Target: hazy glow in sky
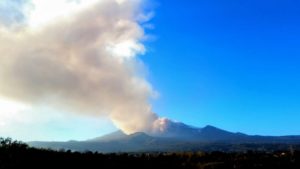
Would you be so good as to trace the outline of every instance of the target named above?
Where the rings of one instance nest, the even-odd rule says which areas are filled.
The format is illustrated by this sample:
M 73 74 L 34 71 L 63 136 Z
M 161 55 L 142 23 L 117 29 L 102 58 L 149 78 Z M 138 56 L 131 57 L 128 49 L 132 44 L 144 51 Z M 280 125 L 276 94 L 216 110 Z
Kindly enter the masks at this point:
M 18 117 L 18 112 L 27 110 L 30 108 L 26 105 L 21 103 L 18 103 L 14 101 L 9 101 L 8 99 L 2 98 L 0 96 L 0 109 L 1 107 L 0 114 L 1 115 L 0 122 L 0 126 L 4 128 L 7 124 L 9 122 L 13 119 L 17 119 Z
M 28 21 L 31 26 L 36 27 L 47 24 L 52 21 L 56 21 L 54 20 L 57 19 L 71 15 L 76 12 L 78 12 L 83 9 L 92 5 L 100 1 L 98 0 L 31 0 L 33 10 L 29 12 L 29 21 Z

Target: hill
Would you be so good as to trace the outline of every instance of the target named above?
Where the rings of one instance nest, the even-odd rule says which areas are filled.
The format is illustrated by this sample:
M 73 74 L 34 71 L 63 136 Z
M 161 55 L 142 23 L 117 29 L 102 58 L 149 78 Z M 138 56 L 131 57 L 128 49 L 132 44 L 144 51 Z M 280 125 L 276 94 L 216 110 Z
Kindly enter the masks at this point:
M 268 136 L 248 135 L 241 133 L 235 133 L 223 130 L 209 125 L 202 128 L 191 127 L 182 123 L 168 121 L 164 129 L 159 131 L 161 132 L 149 133 L 139 132 L 127 135 L 120 130 L 109 134 L 84 141 L 53 142 L 42 142 L 36 141 L 27 143 L 31 146 L 40 148 L 63 149 L 69 149 L 75 151 L 95 151 L 108 153 L 111 152 L 149 152 L 162 151 L 166 152 L 187 151 L 197 151 L 201 150 L 208 151 L 213 151 L 217 150 L 224 151 L 236 151 L 259 150 L 268 150 L 268 151 L 284 149 L 288 149 L 291 145 L 298 149 L 300 142 L 300 136 Z

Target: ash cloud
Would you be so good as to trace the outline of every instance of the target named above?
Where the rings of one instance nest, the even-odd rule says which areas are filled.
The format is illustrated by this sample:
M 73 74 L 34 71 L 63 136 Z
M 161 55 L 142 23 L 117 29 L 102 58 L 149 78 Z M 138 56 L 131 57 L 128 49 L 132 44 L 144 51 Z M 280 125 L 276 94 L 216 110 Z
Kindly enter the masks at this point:
M 157 95 L 143 74 L 143 63 L 136 56 L 145 52 L 145 48 L 141 42 L 145 37 L 143 28 L 141 27 L 139 18 L 145 18 L 143 12 L 139 8 L 142 2 L 138 0 L 117 1 L 109 0 L 103 0 L 68 17 L 60 18 L 38 29 L 25 26 L 17 31 L 5 26 L 1 18 L 0 31 L 0 96 L 22 102 L 32 106 L 44 104 L 58 110 L 62 109 L 70 112 L 98 117 L 109 116 L 116 126 L 127 133 L 150 130 L 157 117 L 152 111 L 148 100 Z

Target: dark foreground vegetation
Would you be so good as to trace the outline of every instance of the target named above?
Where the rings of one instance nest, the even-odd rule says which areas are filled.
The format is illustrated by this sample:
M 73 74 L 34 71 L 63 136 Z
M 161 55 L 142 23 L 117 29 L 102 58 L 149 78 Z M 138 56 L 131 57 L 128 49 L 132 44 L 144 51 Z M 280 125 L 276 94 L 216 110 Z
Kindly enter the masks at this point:
M 10 139 L 0 139 L 0 168 L 72 168 L 97 168 L 101 169 L 112 168 L 127 168 L 131 169 L 135 168 L 146 169 L 164 168 L 177 169 L 183 168 L 194 169 L 232 169 L 260 169 L 264 168 L 279 169 L 300 169 L 300 151 L 294 151 L 292 147 L 288 150 L 283 151 L 265 152 L 254 151 L 240 152 L 211 152 L 207 153 L 203 152 L 191 152 L 169 153 L 119 153 L 103 154 L 95 152 L 86 152 L 82 153 L 62 150 L 58 151 L 32 148 L 21 142 L 13 141 Z

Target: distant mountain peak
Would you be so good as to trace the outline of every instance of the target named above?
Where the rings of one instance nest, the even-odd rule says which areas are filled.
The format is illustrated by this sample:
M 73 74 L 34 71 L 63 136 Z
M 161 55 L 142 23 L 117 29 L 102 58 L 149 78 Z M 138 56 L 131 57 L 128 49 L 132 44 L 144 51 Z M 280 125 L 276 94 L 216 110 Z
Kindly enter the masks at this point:
M 293 143 L 300 144 L 300 136 L 269 137 L 263 136 L 252 136 L 241 133 L 235 133 L 220 129 L 216 127 L 209 125 L 202 128 L 193 127 L 180 122 L 176 122 L 166 118 L 160 118 L 157 122 L 156 130 L 149 132 L 138 132 L 128 135 L 119 130 L 112 133 L 83 142 L 30 142 L 31 146 L 47 148 L 51 147 L 55 149 L 65 148 L 67 149 L 84 151 L 88 149 L 90 150 L 104 152 L 124 152 L 157 151 L 161 151 L 190 150 L 191 148 L 196 149 L 202 149 L 204 145 L 208 145 L 209 149 L 214 149 L 215 143 L 237 144 L 246 143 L 285 143 Z M 225 149 L 229 147 L 226 146 Z
M 128 135 L 130 137 L 150 137 L 150 136 L 143 132 L 138 132 Z
M 176 137 L 184 133 L 185 132 L 186 132 L 193 128 L 192 127 L 184 124 L 184 123 L 173 121 L 169 119 L 165 118 L 158 118 L 154 123 L 152 130 L 149 132 L 148 133 L 149 135 L 161 137 Z
M 204 131 L 226 131 L 219 128 L 215 127 L 211 125 L 206 125 L 205 127 L 201 128 L 202 133 Z
M 142 135 L 146 135 L 146 133 L 142 132 L 134 132 L 136 133 L 129 134 L 129 136 Z
M 153 137 L 150 136 L 143 132 L 138 132 L 128 135 L 128 137 L 124 139 L 136 142 L 147 142 L 147 140 L 151 140 Z
M 218 129 L 218 128 L 211 125 L 205 125 L 207 126 L 203 127 L 203 129 L 207 128 L 210 129 L 208 128 Z
M 211 125 L 207 125 L 202 128 L 193 127 L 180 122 L 173 121 L 169 119 L 165 118 L 159 118 L 155 123 L 152 131 L 148 132 L 138 132 L 127 135 L 123 131 L 119 130 L 109 134 L 89 140 L 87 141 L 98 142 L 96 141 L 105 142 L 127 139 L 149 139 L 154 137 L 165 138 L 173 138 L 181 140 L 191 140 L 206 141 L 219 140 L 233 138 L 242 136 L 244 135 L 229 132 L 218 128 Z
M 158 132 L 156 133 L 161 133 L 165 132 L 169 130 L 174 130 L 182 128 L 194 128 L 194 127 L 187 125 L 181 122 L 171 120 L 167 118 L 161 118 L 157 119 L 154 123 L 152 131 L 153 133 Z
M 121 139 L 126 137 L 127 136 L 122 130 L 118 130 L 116 131 L 102 136 L 87 140 L 87 141 L 91 141 L 95 142 L 100 141 L 109 141 Z

